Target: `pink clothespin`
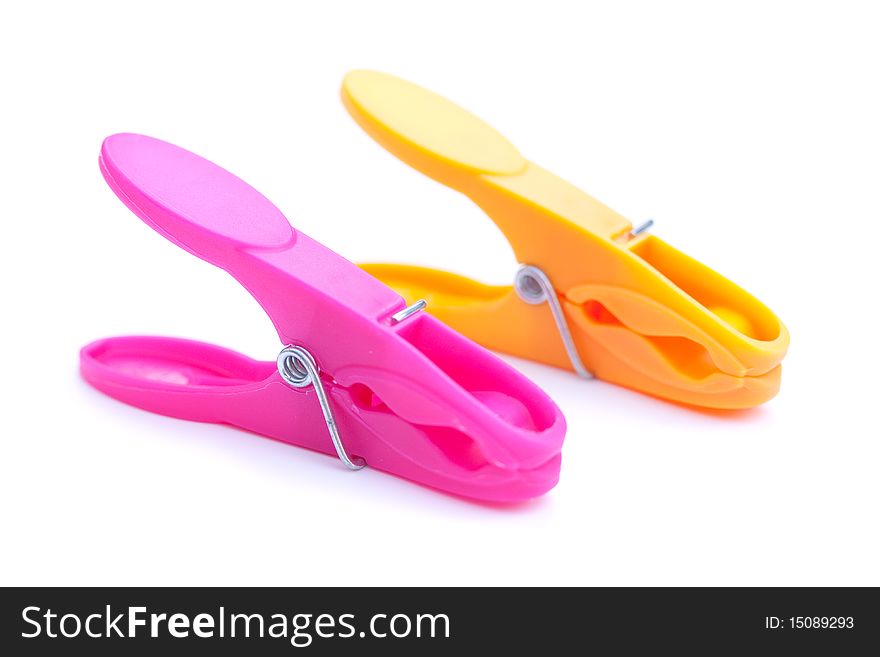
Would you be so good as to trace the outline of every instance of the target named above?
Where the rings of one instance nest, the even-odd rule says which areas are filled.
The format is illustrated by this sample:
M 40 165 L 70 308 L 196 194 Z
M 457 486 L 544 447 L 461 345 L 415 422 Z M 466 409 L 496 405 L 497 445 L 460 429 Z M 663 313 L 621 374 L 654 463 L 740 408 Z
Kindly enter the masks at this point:
M 276 362 L 258 362 L 224 348 L 182 339 L 158 337 L 117 337 L 96 341 L 81 350 L 81 373 L 90 384 L 114 398 L 157 413 L 189 420 L 230 424 L 283 441 L 336 455 L 352 470 L 366 465 L 446 491 L 480 500 L 515 501 L 538 496 L 556 485 L 565 426 L 560 410 L 538 387 L 498 358 L 421 310 L 424 301 L 407 308 L 400 296 L 361 269 L 291 227 L 279 210 L 257 191 L 227 171 L 186 150 L 146 136 L 119 133 L 104 140 L 100 158 L 101 171 L 111 188 L 138 217 L 179 246 L 227 271 L 251 292 L 272 320 L 284 346 Z

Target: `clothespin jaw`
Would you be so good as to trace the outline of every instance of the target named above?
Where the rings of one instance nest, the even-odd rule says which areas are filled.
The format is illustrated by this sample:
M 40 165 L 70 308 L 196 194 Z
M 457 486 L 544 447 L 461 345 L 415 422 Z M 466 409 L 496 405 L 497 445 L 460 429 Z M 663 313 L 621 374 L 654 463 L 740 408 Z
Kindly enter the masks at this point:
M 367 465 L 462 496 L 491 501 L 516 501 L 540 495 L 556 485 L 565 423 L 557 407 L 534 384 L 499 359 L 414 306 L 407 308 L 400 296 L 362 270 L 293 228 L 269 200 L 234 175 L 194 154 L 167 143 L 140 135 L 122 134 L 106 139 L 99 162 L 107 183 L 136 215 L 180 247 L 228 271 L 251 292 L 273 321 L 284 346 L 276 363 L 258 362 L 216 346 L 173 338 L 141 337 L 108 338 L 86 346 L 81 353 L 81 370 L 86 381 L 110 396 L 151 411 L 191 420 L 225 423 L 288 442 L 337 455 L 351 468 Z
M 765 305 L 730 281 L 651 234 L 639 234 L 628 220 L 576 187 L 522 157 L 510 142 L 475 116 L 431 92 L 393 76 L 370 71 L 356 71 L 347 75 L 342 86 L 342 101 L 357 123 L 382 146 L 411 166 L 470 197 L 496 223 L 508 239 L 520 264 L 538 268 L 551 283 L 572 339 L 569 347 L 560 338 L 560 323 L 542 306 L 525 302 L 512 286 L 488 287 L 451 274 L 401 265 L 364 265 L 364 269 L 409 298 L 426 298 L 434 315 L 489 348 L 561 367 L 586 370 L 605 380 L 679 402 L 717 408 L 748 408 L 770 399 L 779 390 L 780 364 L 790 341 L 786 327 Z

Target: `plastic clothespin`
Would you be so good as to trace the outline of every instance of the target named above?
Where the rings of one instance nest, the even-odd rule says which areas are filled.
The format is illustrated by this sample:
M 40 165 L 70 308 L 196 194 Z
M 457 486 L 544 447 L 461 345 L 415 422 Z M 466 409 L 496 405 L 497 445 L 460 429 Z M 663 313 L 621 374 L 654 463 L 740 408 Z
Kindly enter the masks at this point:
M 342 87 L 342 102 L 359 125 L 385 149 L 428 176 L 467 195 L 488 214 L 506 236 L 522 266 L 512 286 L 489 286 L 449 273 L 414 266 L 369 264 L 362 267 L 408 298 L 426 298 L 432 314 L 488 348 L 576 371 L 669 400 L 708 407 L 744 409 L 773 398 L 780 386 L 780 364 L 790 340 L 786 327 L 764 304 L 727 279 L 645 231 L 652 222 L 634 229 L 628 220 L 564 180 L 525 159 L 509 141 L 478 118 L 449 101 L 410 82 L 380 72 L 356 71 L 347 74 Z
M 103 142 L 100 168 L 113 191 L 142 220 L 182 248 L 228 271 L 252 293 L 271 319 L 284 346 L 276 362 L 258 362 L 223 348 L 188 340 L 159 337 L 119 337 L 100 340 L 81 349 L 81 373 L 90 384 L 114 398 L 157 413 L 195 421 L 223 423 L 337 456 L 353 470 L 366 465 L 462 496 L 490 501 L 517 501 L 543 494 L 557 483 L 565 424 L 559 409 L 538 387 L 492 354 L 420 310 L 423 303 L 407 307 L 400 296 L 362 270 L 290 226 L 281 212 L 257 191 L 227 171 L 186 150 L 146 136 L 119 133 Z

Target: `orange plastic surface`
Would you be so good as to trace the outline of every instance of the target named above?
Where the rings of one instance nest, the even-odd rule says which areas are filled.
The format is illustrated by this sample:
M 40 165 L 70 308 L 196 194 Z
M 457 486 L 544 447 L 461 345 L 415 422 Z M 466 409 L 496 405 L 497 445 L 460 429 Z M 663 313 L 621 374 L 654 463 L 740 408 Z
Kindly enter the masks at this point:
M 427 90 L 387 74 L 357 70 L 346 76 L 341 93 L 345 106 L 362 128 L 388 151 L 430 177 L 469 196 L 504 232 L 520 263 L 538 266 L 548 275 L 561 302 L 581 359 L 590 371 L 602 379 L 673 401 L 715 408 L 746 408 L 765 402 L 777 393 L 789 335 L 783 323 L 760 301 L 719 274 L 652 235 L 632 236 L 630 222 L 586 193 L 522 157 L 510 142 L 475 116 Z M 573 369 L 547 305 L 528 305 L 508 286 L 487 286 L 450 273 L 402 265 L 362 265 L 365 269 L 401 293 L 409 301 L 426 298 L 429 312 L 486 347 L 560 367 Z

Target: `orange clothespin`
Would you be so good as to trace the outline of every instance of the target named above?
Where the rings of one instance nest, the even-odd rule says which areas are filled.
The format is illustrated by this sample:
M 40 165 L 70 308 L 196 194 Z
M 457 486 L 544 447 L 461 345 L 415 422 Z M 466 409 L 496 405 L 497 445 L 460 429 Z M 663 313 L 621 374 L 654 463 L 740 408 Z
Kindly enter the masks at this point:
M 746 408 L 768 401 L 778 392 L 782 359 L 789 343 L 789 332 L 773 312 L 749 293 L 706 266 L 645 231 L 650 223 L 634 229 L 628 220 L 569 183 L 523 158 L 513 145 L 483 121 L 449 101 L 412 83 L 375 71 L 353 71 L 343 80 L 342 99 L 349 112 L 366 132 L 391 153 L 428 176 L 467 195 L 488 214 L 508 239 L 521 266 L 513 286 L 488 286 L 454 274 L 414 266 L 369 264 L 362 267 L 410 300 L 425 298 L 433 315 L 488 348 L 576 371 L 669 400 L 713 408 Z

